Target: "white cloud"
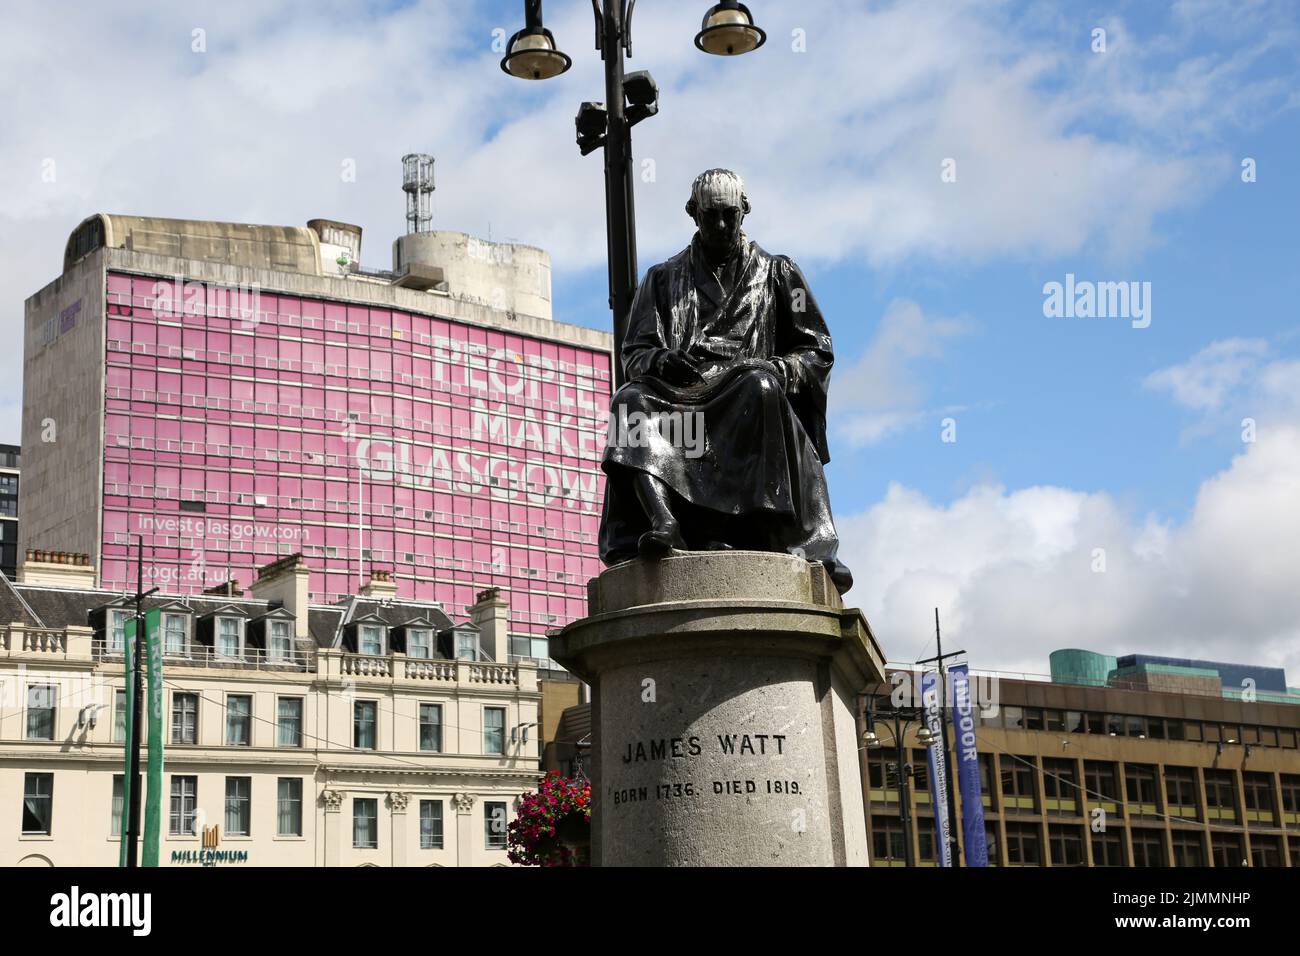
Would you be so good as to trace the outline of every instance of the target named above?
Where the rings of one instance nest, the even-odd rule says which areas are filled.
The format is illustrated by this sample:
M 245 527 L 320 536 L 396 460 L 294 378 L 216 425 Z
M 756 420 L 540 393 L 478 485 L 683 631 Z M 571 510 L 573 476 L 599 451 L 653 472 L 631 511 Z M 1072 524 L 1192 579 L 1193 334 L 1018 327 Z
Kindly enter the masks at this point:
M 1226 408 L 1245 396 L 1259 403 L 1260 422 L 1255 443 L 1246 443 L 1226 468 L 1202 482 L 1190 515 L 1181 523 L 1128 513 L 1112 495 L 1052 486 L 1013 490 L 982 483 L 946 506 L 898 484 L 891 485 L 884 499 L 866 511 L 839 519 L 843 556 L 861 584 L 850 596 L 859 600 L 888 654 L 904 661 L 926 636 L 932 607 L 941 607 L 947 635 L 967 649 L 975 666 L 1043 674 L 1051 650 L 1080 646 L 1107 653 L 1145 652 L 1288 667 L 1292 684 L 1300 684 L 1300 594 L 1295 570 L 1300 564 L 1300 402 L 1300 363 L 1285 359 L 1263 360 L 1265 349 L 1251 340 L 1230 340 L 1209 346 L 1184 365 L 1162 370 L 1152 378 L 1188 407 L 1198 410 Z M 1094 570 L 1103 551 L 1105 572 Z
M 513 31 L 522 15 L 516 4 L 501 5 L 499 25 L 467 16 L 465 4 L 430 0 L 379 11 L 336 0 L 212 4 L 123 2 L 110 5 L 11 4 L 0 40 L 0 82 L 9 93 L 2 110 L 0 229 L 13 238 L 0 265 L 6 328 L 18 325 L 18 304 L 57 273 L 67 232 L 92 211 L 295 224 L 317 215 L 353 221 L 366 227 L 364 262 L 385 265 L 390 240 L 404 229 L 397 158 L 409 149 L 431 150 L 439 159 L 435 225 L 541 244 L 556 257 L 558 314 L 566 319 L 565 275 L 602 266 L 605 250 L 600 156 L 579 157 L 572 139 L 576 104 L 602 97 L 601 65 L 591 45 L 590 13 L 580 2 L 548 9 L 548 24 L 576 62 L 568 75 L 542 85 L 506 78 L 491 47 L 491 26 Z M 691 230 L 682 208 L 690 179 L 705 166 L 734 165 L 747 176 L 756 209 L 749 228 L 759 242 L 808 262 L 1031 258 L 1099 247 L 1126 251 L 1148 245 L 1159 214 L 1194 201 L 1212 178 L 1213 148 L 1169 139 L 1198 110 L 1215 130 L 1240 121 L 1239 105 L 1260 106 L 1293 75 L 1290 59 L 1275 54 L 1264 77 L 1244 73 L 1264 55 L 1239 37 L 1237 52 L 1215 60 L 1184 51 L 1182 33 L 1167 38 L 1161 58 L 1113 60 L 1102 92 L 1079 50 L 1078 25 L 987 3 L 851 5 L 826 1 L 764 7 L 769 43 L 756 54 L 724 62 L 698 53 L 689 41 L 699 24 L 696 4 L 641 5 L 630 68 L 652 68 L 662 87 L 662 113 L 635 129 L 636 161 L 654 160 L 654 178 L 636 184 L 642 264 L 683 247 Z M 1191 74 L 1196 95 L 1175 107 L 1155 99 Z M 19 358 L 13 349 L 0 358 L 0 372 L 16 400 Z M 940 162 L 957 159 L 958 182 L 940 183 Z M 190 51 L 194 28 L 206 29 L 207 53 Z M 340 163 L 356 159 L 357 182 L 340 181 Z M 794 28 L 806 30 L 808 53 L 791 51 Z M 56 162 L 56 181 L 40 180 L 44 159 Z
M 1221 409 L 1229 397 L 1257 372 L 1269 350 L 1268 343 L 1260 339 L 1232 338 L 1211 343 L 1185 363 L 1164 368 L 1151 373 L 1144 380 L 1144 386 L 1155 391 L 1167 391 L 1176 402 L 1190 408 L 1202 411 L 1215 411 Z
M 889 303 L 872 339 L 861 356 L 850 362 L 842 361 L 833 374 L 830 420 L 837 436 L 856 446 L 874 444 L 894 434 L 933 419 L 937 428 L 939 410 L 924 408 L 927 395 L 915 366 L 920 360 L 940 358 L 949 340 L 971 331 L 971 324 L 965 320 L 927 317 L 914 301 L 897 299 Z

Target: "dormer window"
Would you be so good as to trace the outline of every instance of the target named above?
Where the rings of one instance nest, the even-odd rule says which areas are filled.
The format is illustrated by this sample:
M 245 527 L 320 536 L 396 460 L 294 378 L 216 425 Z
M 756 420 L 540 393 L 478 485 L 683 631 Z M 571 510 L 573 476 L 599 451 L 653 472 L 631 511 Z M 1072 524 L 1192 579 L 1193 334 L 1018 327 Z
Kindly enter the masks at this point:
M 130 611 L 122 609 L 115 609 L 108 612 L 108 625 L 106 637 L 107 651 L 111 653 L 120 653 L 124 651 L 125 643 L 125 629 L 127 621 L 133 616 Z
M 456 650 L 456 658 L 460 660 L 478 661 L 479 657 L 479 635 L 476 631 L 463 630 L 455 632 Z
M 432 657 L 433 635 L 432 629 L 417 628 L 407 629 L 407 653 L 409 658 L 428 659 Z
M 243 657 L 243 619 L 236 617 L 218 617 L 216 621 L 215 654 L 219 658 L 237 659 Z
M 163 614 L 164 653 L 168 655 L 183 656 L 188 653 L 188 616 L 184 614 L 172 613 Z
M 360 654 L 374 656 L 382 656 L 384 652 L 384 634 L 385 628 L 379 625 L 363 624 L 358 627 L 358 648 Z
M 267 650 L 269 659 L 274 661 L 290 659 L 293 652 L 293 645 L 292 622 L 285 620 L 271 620 L 269 624 L 267 640 Z

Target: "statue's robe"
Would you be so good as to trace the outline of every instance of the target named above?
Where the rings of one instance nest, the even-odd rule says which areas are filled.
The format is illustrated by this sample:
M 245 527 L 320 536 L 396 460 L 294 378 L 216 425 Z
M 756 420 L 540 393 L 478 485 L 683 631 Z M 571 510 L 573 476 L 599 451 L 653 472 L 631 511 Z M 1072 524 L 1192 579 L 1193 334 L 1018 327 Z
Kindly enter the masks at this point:
M 611 399 L 611 430 L 602 465 L 608 479 L 600 535 L 601 558 L 609 565 L 636 556 L 639 536 L 650 526 L 631 484 L 631 471 L 646 472 L 662 480 L 686 505 L 675 512 L 690 548 L 728 547 L 795 553 L 838 569 L 837 542 L 822 464 L 829 462 L 825 416 L 833 352 L 825 321 L 799 268 L 788 257 L 771 255 L 743 237 L 739 252 L 716 274 L 704 257 L 698 234 L 686 250 L 648 270 L 635 295 L 621 355 L 628 380 Z M 652 374 L 658 355 L 679 348 L 698 362 L 707 383 L 688 387 L 673 386 Z M 694 458 L 677 424 L 695 413 L 703 424 L 703 453 Z M 780 355 L 793 373 L 785 391 L 766 363 Z M 659 422 L 636 433 L 620 423 Z

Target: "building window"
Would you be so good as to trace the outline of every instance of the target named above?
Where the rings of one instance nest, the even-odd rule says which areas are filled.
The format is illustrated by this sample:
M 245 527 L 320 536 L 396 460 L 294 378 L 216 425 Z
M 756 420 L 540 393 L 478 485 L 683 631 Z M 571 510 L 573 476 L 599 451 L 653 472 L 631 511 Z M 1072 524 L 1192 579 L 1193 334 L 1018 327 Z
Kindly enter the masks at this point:
M 195 820 L 197 805 L 197 777 L 173 775 L 171 781 L 170 810 L 170 821 L 169 834 L 174 835 L 193 835 L 195 831 Z
M 277 704 L 277 747 L 302 747 L 303 698 L 279 697 Z
M 376 725 L 377 703 L 373 701 L 356 701 L 354 705 L 354 748 L 359 749 L 372 750 L 376 749 Z
M 22 834 L 47 835 L 51 834 L 53 773 L 28 773 L 24 775 L 23 811 L 22 820 Z
M 1101 832 L 1092 832 L 1091 841 L 1093 857 L 1093 865 L 1100 867 L 1121 867 L 1125 866 L 1123 837 L 1120 831 L 1114 829 Z
M 872 862 L 879 863 L 896 861 L 901 862 L 905 861 L 905 852 L 904 835 L 901 822 L 895 818 L 882 816 L 872 816 Z
M 479 659 L 479 638 L 477 633 L 470 631 L 456 631 L 456 658 L 462 660 L 475 661 Z
M 1280 837 L 1251 834 L 1251 853 L 1252 865 L 1258 867 L 1279 867 L 1283 865 L 1282 860 Z
M 1214 833 L 1211 839 L 1215 867 L 1240 867 L 1246 865 L 1242 850 L 1241 837 L 1237 834 Z
M 1085 779 L 1090 801 L 1095 804 L 1099 799 L 1104 802 L 1116 804 L 1120 801 L 1116 773 L 1116 765 L 1109 763 L 1085 761 Z
M 881 791 L 897 789 L 892 758 L 881 749 L 867 751 L 869 784 L 870 789 Z M 883 794 L 877 795 L 877 799 L 891 799 Z M 894 795 L 893 800 L 898 799 Z
M 486 801 L 484 805 L 485 821 L 485 847 L 489 850 L 498 850 L 506 848 L 507 820 L 507 804 L 503 802 L 496 802 Z
M 1166 766 L 1164 772 L 1168 815 L 1188 819 L 1198 819 L 1197 782 L 1195 768 Z
M 302 816 L 303 782 L 301 778 L 279 778 L 277 785 L 277 835 L 283 837 L 302 837 Z
M 377 848 L 378 844 L 377 809 L 377 798 L 353 798 L 353 832 L 354 848 Z
M 26 740 L 53 740 L 55 735 L 56 699 L 54 685 L 29 685 L 27 692 Z
M 1171 835 L 1172 847 L 1174 858 L 1174 865 L 1178 867 L 1205 867 L 1205 857 L 1202 839 L 1199 833 L 1180 830 L 1174 830 Z
M 123 653 L 125 646 L 125 631 L 126 623 L 132 616 L 127 610 L 109 610 L 108 615 L 108 631 L 106 636 L 107 652 L 112 653 Z
M 410 658 L 427 659 L 432 658 L 432 631 L 427 629 L 413 629 L 407 631 L 407 653 Z
M 112 779 L 111 802 L 110 837 L 121 838 L 124 812 L 125 808 L 124 774 L 115 774 Z M 141 786 L 142 776 L 137 776 L 137 786 Z
M 441 800 L 420 800 L 420 849 L 443 849 L 443 805 Z
M 123 689 L 114 691 L 113 715 L 114 719 L 112 737 L 112 743 L 122 743 L 126 741 L 127 714 L 127 691 Z
M 1236 808 L 1234 778 L 1235 772 L 1228 770 L 1205 769 L 1204 775 L 1206 798 L 1206 815 L 1209 820 L 1236 820 Z
M 124 812 L 125 808 L 124 774 L 114 774 L 112 782 L 110 837 L 121 837 Z M 142 787 L 143 775 L 138 775 L 137 780 L 137 787 Z
M 420 703 L 419 708 L 419 747 L 420 751 L 440 752 L 442 735 L 441 705 L 436 704 Z
M 918 850 L 917 861 L 921 863 L 932 863 L 936 862 L 935 844 L 936 840 L 935 825 L 934 818 L 922 816 L 917 821 Z
M 1168 865 L 1164 849 L 1163 832 L 1158 830 L 1139 828 L 1133 828 L 1131 835 L 1134 867 L 1164 867 Z
M 910 751 L 909 757 L 912 768 L 912 781 L 911 790 L 914 801 L 920 805 L 929 805 L 931 801 L 927 756 L 924 751 Z
M 383 628 L 377 625 L 361 625 L 359 629 L 359 652 L 364 655 L 377 656 L 383 655 Z
M 251 711 L 252 697 L 247 695 L 227 695 L 226 746 L 249 746 L 251 742 Z
M 1079 827 L 1053 824 L 1049 826 L 1049 841 L 1052 866 L 1086 866 L 1082 834 Z
M 197 744 L 198 700 L 198 695 L 191 693 L 174 693 L 172 711 L 172 733 L 171 738 L 173 744 Z
M 1036 804 L 1036 785 L 1035 781 L 1036 765 L 1034 756 L 1016 756 L 1005 754 L 1001 756 L 1001 776 L 1003 800 L 1003 810 L 1010 812 L 1034 812 Z M 1009 862 L 1014 862 L 1009 855 Z
M 1007 841 L 1007 853 L 1008 865 L 1035 866 L 1041 865 L 1042 859 L 1039 828 L 1037 824 L 1027 823 L 1006 823 Z
M 285 661 L 293 656 L 293 637 L 291 627 L 291 622 L 283 620 L 273 620 L 269 624 L 268 657 L 274 661 Z
M 1282 802 L 1282 807 L 1285 813 L 1300 815 L 1300 776 L 1285 774 L 1281 774 L 1280 778 Z M 1288 825 L 1293 826 L 1300 823 L 1300 819 L 1283 821 Z M 1294 842 L 1300 843 L 1300 838 Z
M 504 754 L 504 742 L 505 708 L 487 707 L 484 710 L 484 754 Z
M 1256 823 L 1271 827 L 1274 823 L 1274 799 L 1272 773 L 1244 772 L 1242 778 L 1244 799 L 1248 824 Z
M 110 837 L 120 837 L 122 833 L 122 819 L 125 801 L 124 774 L 115 774 L 112 779 L 111 804 Z
M 226 777 L 225 811 L 225 831 L 227 836 L 248 836 L 250 831 L 251 811 L 251 777 Z
M 1078 807 L 1078 776 L 1075 760 L 1043 758 L 1043 776 L 1047 813 L 1075 815 L 1079 812 Z M 1053 861 L 1055 865 L 1055 855 Z
M 216 653 L 217 657 L 235 659 L 240 657 L 242 653 L 242 619 L 231 617 L 219 617 L 217 622 Z
M 1128 764 L 1124 768 L 1128 807 L 1131 814 L 1154 815 L 1159 813 L 1158 798 L 1158 784 L 1155 766 L 1146 765 Z
M 182 656 L 187 653 L 187 616 L 182 614 L 167 614 L 163 616 L 164 628 L 164 654 Z

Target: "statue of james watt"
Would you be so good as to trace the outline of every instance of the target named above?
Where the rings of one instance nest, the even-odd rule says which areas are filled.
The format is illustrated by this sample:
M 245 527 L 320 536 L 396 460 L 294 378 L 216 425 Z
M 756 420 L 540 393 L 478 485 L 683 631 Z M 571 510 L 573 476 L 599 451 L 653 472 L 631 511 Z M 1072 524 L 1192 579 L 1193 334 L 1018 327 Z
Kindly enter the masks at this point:
M 675 550 L 738 549 L 789 552 L 824 564 L 841 594 L 852 585 L 852 575 L 837 558 L 838 540 L 832 519 L 823 465 L 829 461 L 825 417 L 833 352 L 826 324 L 799 268 L 787 257 L 770 255 L 747 238 L 740 225 L 751 208 L 739 175 L 714 168 L 696 177 L 686 209 L 698 228 L 688 248 L 648 270 L 635 295 L 621 356 L 628 380 L 611 399 L 611 428 L 602 466 L 608 478 L 599 542 L 604 563 L 613 564 L 638 556 L 656 560 Z

